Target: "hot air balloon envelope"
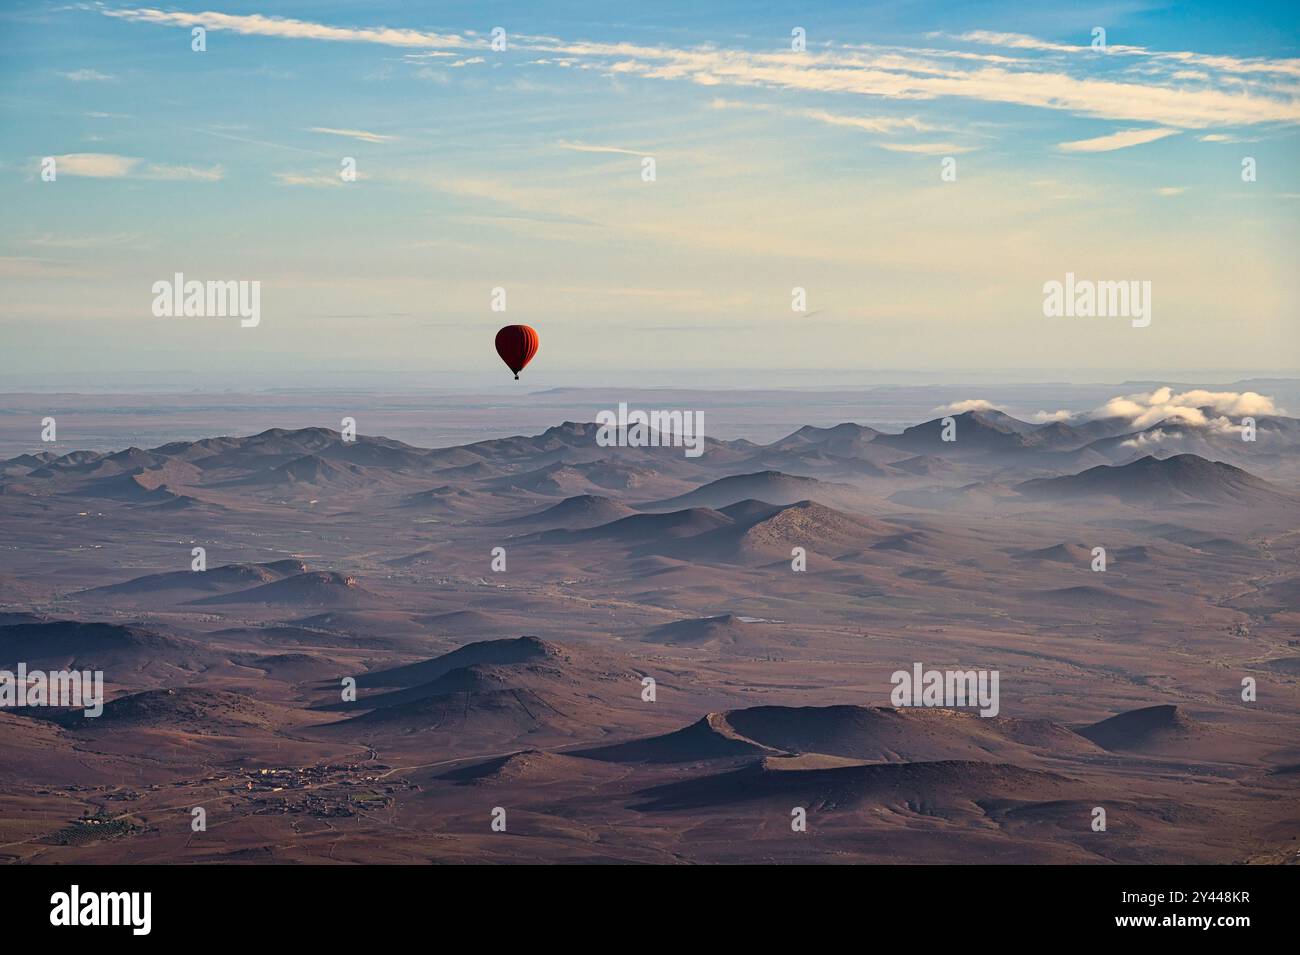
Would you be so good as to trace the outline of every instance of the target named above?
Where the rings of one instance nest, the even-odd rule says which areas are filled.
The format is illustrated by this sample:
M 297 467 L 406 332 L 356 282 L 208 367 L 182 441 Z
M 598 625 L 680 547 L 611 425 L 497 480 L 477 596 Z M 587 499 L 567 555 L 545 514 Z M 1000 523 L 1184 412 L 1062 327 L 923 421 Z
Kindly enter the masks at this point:
M 531 327 L 524 325 L 508 325 L 499 330 L 494 341 L 497 353 L 518 379 L 520 371 L 530 362 L 537 352 L 539 345 L 539 334 Z

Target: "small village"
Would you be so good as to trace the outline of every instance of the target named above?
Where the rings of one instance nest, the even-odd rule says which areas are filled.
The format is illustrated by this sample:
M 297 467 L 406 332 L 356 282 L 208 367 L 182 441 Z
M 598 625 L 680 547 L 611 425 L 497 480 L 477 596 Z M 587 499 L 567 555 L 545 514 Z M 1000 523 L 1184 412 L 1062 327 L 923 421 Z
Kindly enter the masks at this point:
M 374 764 L 349 763 L 297 768 L 258 767 L 241 769 L 231 793 L 246 795 L 255 808 L 254 814 L 304 814 L 324 818 L 353 816 L 364 811 L 391 807 L 396 793 L 417 788 L 402 778 L 387 778 L 380 775 L 390 767 Z

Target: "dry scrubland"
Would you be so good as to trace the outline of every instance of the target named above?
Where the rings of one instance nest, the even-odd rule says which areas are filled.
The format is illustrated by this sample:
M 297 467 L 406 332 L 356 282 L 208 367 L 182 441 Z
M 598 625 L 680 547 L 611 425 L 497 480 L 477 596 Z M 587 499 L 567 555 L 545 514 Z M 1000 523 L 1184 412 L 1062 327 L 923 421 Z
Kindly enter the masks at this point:
M 27 862 L 1139 862 L 1294 862 L 1300 849 L 1300 495 L 1300 420 L 1261 418 L 1258 443 L 1186 427 L 1176 455 L 1147 456 L 1123 420 L 1037 426 L 989 411 L 957 415 L 958 441 L 941 442 L 937 420 L 891 435 L 864 426 L 806 427 L 770 444 L 713 440 L 699 459 L 674 448 L 600 448 L 591 425 L 565 423 L 539 434 L 429 450 L 371 436 L 347 444 L 327 429 L 281 430 L 101 453 L 25 455 L 0 463 L 0 667 L 103 669 L 111 698 L 99 720 L 42 710 L 0 711 L 0 857 Z M 920 663 L 936 669 L 998 669 L 1000 713 L 890 708 L 890 673 Z M 191 547 L 206 548 L 208 571 L 190 572 Z M 358 680 L 357 702 L 340 702 L 341 678 Z M 791 832 L 791 808 L 807 809 L 808 832 Z M 1092 807 L 1107 809 L 1108 831 L 1091 831 Z M 191 832 L 191 809 L 205 807 L 208 831 Z M 791 548 L 806 548 L 807 572 L 791 571 Z M 506 832 L 489 829 L 494 806 L 508 811 Z M 1096 545 L 1109 555 L 1105 574 L 1090 570 Z M 505 548 L 507 571 L 490 570 L 492 548 Z M 1241 701 L 1244 677 L 1257 681 L 1258 701 Z M 642 701 L 644 677 L 656 680 L 656 701 Z

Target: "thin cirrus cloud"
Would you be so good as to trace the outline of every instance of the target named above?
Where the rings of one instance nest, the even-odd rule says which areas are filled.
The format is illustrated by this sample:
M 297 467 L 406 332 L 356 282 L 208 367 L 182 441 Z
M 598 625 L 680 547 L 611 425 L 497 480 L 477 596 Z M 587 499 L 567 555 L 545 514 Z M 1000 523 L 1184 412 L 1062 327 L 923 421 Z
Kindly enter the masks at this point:
M 805 119 L 837 127 L 855 129 L 874 134 L 889 135 L 905 132 L 929 132 L 937 128 L 915 117 L 868 116 L 840 114 L 821 109 L 783 109 L 761 103 L 744 103 L 716 97 L 711 104 L 713 109 L 742 110 L 776 113 L 790 118 Z M 940 155 L 947 156 L 972 152 L 980 147 L 945 142 L 937 143 L 903 143 L 881 142 L 880 147 L 890 151 L 923 155 Z
M 224 169 L 219 165 L 204 167 L 185 165 L 157 164 L 146 164 L 141 173 L 141 178 L 157 180 L 175 181 L 212 182 L 221 180 L 224 176 Z
M 573 142 L 562 141 L 556 144 L 560 148 L 578 152 L 591 153 L 618 154 L 644 157 L 655 155 L 651 152 L 639 151 L 619 147 L 595 145 Z
M 857 129 L 870 133 L 888 134 L 902 131 L 927 132 L 936 128 L 916 117 L 870 116 L 840 114 L 821 109 L 782 109 L 766 103 L 746 103 L 718 97 L 711 101 L 711 108 L 719 110 L 745 110 L 774 113 L 791 118 L 804 118 L 829 125 Z
M 1263 124 L 1300 125 L 1300 102 L 1294 85 L 1278 85 L 1277 78 L 1300 75 L 1300 60 L 1239 58 L 1179 51 L 1153 51 L 1138 47 L 1108 46 L 1105 53 L 1020 35 L 975 31 L 955 39 L 1030 53 L 997 61 L 950 59 L 942 51 L 865 47 L 777 53 L 707 47 L 689 49 L 624 42 L 569 41 L 552 37 L 514 37 L 513 48 L 565 59 L 609 75 L 685 81 L 704 86 L 756 87 L 906 100 L 928 100 L 951 97 L 1061 111 L 1076 115 L 1186 129 Z M 404 29 L 340 27 L 294 19 L 208 12 L 197 14 L 143 8 L 103 9 L 103 14 L 129 21 L 298 39 L 369 43 L 422 49 L 487 49 L 485 39 Z M 1116 56 L 1143 56 L 1155 71 L 1102 76 L 1088 74 Z M 1211 82 L 1175 80 L 1170 73 L 1192 66 L 1210 74 Z
M 1293 94 L 1280 96 L 1275 90 L 1234 83 L 1229 88 L 1212 89 L 1145 80 L 1078 76 L 1066 72 L 1063 64 L 1029 62 L 1019 67 L 942 65 L 930 59 L 894 54 L 885 59 L 859 53 L 771 54 L 709 49 L 685 50 L 618 44 L 579 43 L 550 47 L 552 51 L 611 59 L 597 65 L 613 75 L 685 80 L 708 86 L 726 85 L 777 88 L 822 93 L 843 93 L 903 100 L 930 100 L 945 96 L 1062 111 L 1078 115 L 1192 128 L 1270 123 L 1300 124 L 1300 103 Z
M 950 155 L 968 153 L 980 147 L 964 146 L 952 143 L 880 143 L 880 147 L 886 150 L 897 152 L 925 155 Z
M 1054 43 L 1023 34 L 971 31 L 948 38 L 961 41 L 1014 49 L 1080 54 L 1145 57 L 1160 63 L 1165 63 L 1178 74 L 1190 72 L 1184 68 L 1189 65 L 1232 74 L 1272 74 L 1283 76 L 1300 77 L 1300 58 L 1246 58 L 1181 51 L 1160 51 L 1138 46 L 1108 44 L 1096 50 L 1090 45 L 1074 45 Z M 1210 74 L 1196 71 L 1191 78 L 1210 79 Z
M 916 132 L 923 132 L 931 130 L 931 126 L 914 117 L 873 117 L 835 114 L 824 110 L 810 109 L 798 112 L 804 117 L 830 125 L 861 129 L 865 131 L 884 133 L 891 133 L 904 130 Z
M 59 75 L 71 81 L 78 82 L 102 82 L 114 80 L 114 76 L 89 68 L 84 68 L 72 71 L 60 72 Z
M 379 134 L 362 130 L 324 127 L 310 127 L 308 131 L 318 133 L 350 138 L 371 143 L 382 143 L 396 141 L 398 137 L 390 135 Z
M 221 180 L 225 173 L 220 165 L 208 167 L 155 163 L 147 163 L 138 157 L 131 157 L 107 153 L 72 153 L 53 156 L 55 175 L 101 179 L 136 178 L 163 181 L 186 181 L 209 182 Z
M 343 42 L 364 42 L 396 47 L 477 47 L 485 45 L 454 34 L 440 34 L 409 29 L 373 28 L 345 28 L 289 18 L 270 17 L 261 15 L 234 15 L 212 12 L 192 13 L 144 8 L 102 9 L 103 15 L 131 21 L 183 27 L 201 26 L 210 31 L 228 30 L 239 34 Z
M 1177 129 L 1156 128 L 1146 129 L 1124 130 L 1098 137 L 1058 144 L 1059 149 L 1066 152 L 1082 152 L 1086 153 L 1111 151 L 1152 142 L 1179 133 Z
M 83 249 L 124 247 L 135 246 L 141 237 L 134 233 L 118 233 L 98 235 L 57 235 L 48 233 L 30 237 L 25 240 L 28 245 L 42 248 L 65 249 Z
M 341 186 L 347 184 L 337 175 L 309 174 L 289 172 L 277 172 L 274 177 L 281 185 L 320 188 L 324 188 Z
M 975 30 L 955 35 L 944 34 L 939 32 L 928 34 L 933 38 L 943 38 L 1013 49 L 1058 52 L 1077 52 L 1087 47 L 1045 41 L 1028 35 L 981 30 Z

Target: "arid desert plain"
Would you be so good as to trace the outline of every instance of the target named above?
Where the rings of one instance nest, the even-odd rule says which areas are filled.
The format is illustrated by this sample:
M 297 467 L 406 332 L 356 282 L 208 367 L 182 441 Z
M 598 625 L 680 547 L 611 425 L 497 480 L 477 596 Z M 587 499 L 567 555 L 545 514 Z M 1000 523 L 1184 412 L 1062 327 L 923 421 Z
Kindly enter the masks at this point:
M 989 408 L 918 415 L 905 429 L 850 422 L 790 428 L 783 438 L 704 438 L 695 457 L 680 446 L 611 446 L 592 417 L 434 449 L 336 426 L 222 432 L 211 425 L 157 446 L 80 449 L 71 441 L 0 460 L 0 669 L 103 671 L 107 702 L 98 718 L 65 708 L 9 707 L 0 713 L 0 859 L 34 863 L 355 862 L 1294 863 L 1300 844 L 1300 419 L 1260 414 L 1252 442 L 1222 396 L 1207 391 L 1204 406 L 1153 422 L 1095 413 L 1042 424 Z M 996 673 L 997 706 L 896 705 L 894 673 L 921 671 Z

